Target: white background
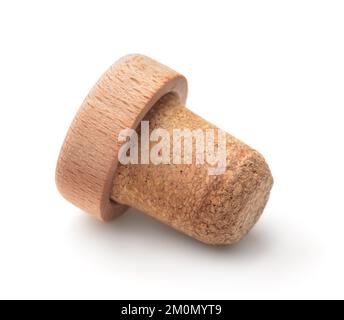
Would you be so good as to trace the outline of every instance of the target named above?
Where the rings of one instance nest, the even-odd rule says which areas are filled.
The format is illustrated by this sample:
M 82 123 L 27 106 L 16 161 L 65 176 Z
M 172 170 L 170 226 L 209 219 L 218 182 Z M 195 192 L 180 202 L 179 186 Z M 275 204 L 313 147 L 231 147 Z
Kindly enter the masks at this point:
M 221 298 L 228 299 L 253 298 L 344 298 L 344 238 L 343 173 L 344 43 L 344 1 L 128 1 L 61 1 L 1 1 L 0 8 L 0 122 L 1 145 L 0 174 L 0 298 L 181 298 Z M 123 55 L 134 52 L 146 54 L 170 66 L 187 76 L 190 86 L 188 104 L 190 109 L 259 150 L 266 158 L 274 175 L 275 183 L 270 201 L 260 222 L 242 242 L 235 246 L 218 248 L 206 246 L 178 233 L 134 210 L 108 224 L 101 224 L 68 203 L 57 192 L 54 181 L 55 164 L 65 133 L 81 102 L 100 75 L 116 60 Z

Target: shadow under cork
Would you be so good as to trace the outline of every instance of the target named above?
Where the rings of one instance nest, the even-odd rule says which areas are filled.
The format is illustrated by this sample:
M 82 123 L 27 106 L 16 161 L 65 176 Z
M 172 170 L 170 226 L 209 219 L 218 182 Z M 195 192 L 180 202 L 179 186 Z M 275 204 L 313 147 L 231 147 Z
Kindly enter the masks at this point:
M 163 252 L 167 255 L 171 252 L 178 251 L 180 255 L 186 254 L 188 255 L 192 252 L 196 252 L 210 256 L 230 256 L 238 258 L 242 258 L 263 255 L 271 248 L 272 243 L 270 237 L 262 227 L 256 226 L 239 242 L 231 245 L 221 246 L 216 246 L 205 244 L 175 230 L 174 229 L 135 209 L 131 208 L 122 216 L 108 223 L 102 223 L 84 214 L 78 213 L 77 223 L 76 227 L 80 235 L 89 237 L 101 244 L 103 248 L 108 248 L 112 252 L 119 248 L 120 253 L 125 247 L 128 252 Z
M 266 210 L 261 219 L 248 235 L 237 244 L 226 246 L 212 246 L 204 244 L 185 235 L 135 209 L 130 209 L 122 216 L 108 223 L 102 223 L 80 211 L 77 212 L 76 218 L 67 232 L 71 249 L 91 270 L 101 270 L 114 279 L 119 278 L 140 283 L 141 279 L 149 279 L 153 285 L 158 287 L 162 284 L 168 286 L 172 284 L 181 288 L 191 285 L 206 291 L 213 287 L 219 286 L 227 289 L 237 281 L 242 281 L 247 284 L 251 281 L 268 278 L 278 282 L 281 278 L 286 277 L 307 265 L 311 269 L 315 264 L 315 255 L 309 235 L 305 234 L 302 226 L 297 227 L 294 223 L 288 224 L 280 217 L 287 216 Z M 203 281 L 205 276 L 207 280 Z

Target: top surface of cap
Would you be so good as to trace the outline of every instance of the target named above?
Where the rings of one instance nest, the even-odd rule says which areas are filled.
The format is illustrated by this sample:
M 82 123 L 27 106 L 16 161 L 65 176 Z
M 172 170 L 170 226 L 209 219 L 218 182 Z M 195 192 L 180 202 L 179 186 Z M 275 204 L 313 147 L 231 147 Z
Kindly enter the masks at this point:
M 58 189 L 65 198 L 83 210 L 94 215 L 98 218 L 107 221 L 125 211 L 126 207 L 109 200 L 114 176 L 118 161 L 118 154 L 121 144 L 118 140 L 118 136 L 121 130 L 129 128 L 135 129 L 144 116 L 157 101 L 167 93 L 172 92 L 178 95 L 182 103 L 185 103 L 187 92 L 187 81 L 183 76 L 158 62 L 145 56 L 135 54 L 123 57 L 111 66 L 96 83 L 82 104 L 69 129 L 61 150 L 56 171 L 56 181 Z

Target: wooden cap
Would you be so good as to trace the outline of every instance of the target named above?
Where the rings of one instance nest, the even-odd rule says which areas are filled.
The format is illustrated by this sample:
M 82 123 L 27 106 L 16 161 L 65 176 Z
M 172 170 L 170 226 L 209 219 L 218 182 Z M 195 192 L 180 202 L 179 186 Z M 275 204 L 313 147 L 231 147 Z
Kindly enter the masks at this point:
M 123 57 L 108 69 L 88 94 L 71 125 L 62 147 L 56 169 L 56 183 L 59 190 L 64 197 L 78 207 L 104 221 L 108 220 L 123 213 L 127 207 L 116 203 L 110 199 L 113 180 L 118 162 L 118 154 L 121 144 L 118 140 L 118 136 L 121 130 L 128 128 L 136 129 L 140 121 L 157 101 L 166 94 L 172 92 L 178 95 L 181 102 L 185 103 L 187 92 L 187 81 L 183 76 L 163 65 L 145 56 L 135 54 Z

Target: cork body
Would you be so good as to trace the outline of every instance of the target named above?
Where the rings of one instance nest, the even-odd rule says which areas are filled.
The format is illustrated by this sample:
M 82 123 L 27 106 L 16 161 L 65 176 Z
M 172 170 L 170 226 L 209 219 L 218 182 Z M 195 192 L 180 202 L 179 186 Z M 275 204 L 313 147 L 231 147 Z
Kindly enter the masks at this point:
M 268 200 L 273 181 L 269 168 L 264 159 L 259 153 L 229 134 L 226 134 L 226 165 L 224 173 L 217 175 L 209 175 L 209 164 L 198 165 L 194 157 L 191 164 L 119 164 L 114 177 L 111 199 L 117 203 L 134 207 L 184 233 L 205 243 L 221 245 L 235 243 L 245 236 L 258 220 Z M 169 94 L 161 98 L 158 102 L 144 118 L 149 124 L 151 133 L 155 128 L 163 128 L 173 135 L 172 131 L 176 128 L 201 129 L 217 129 L 213 125 L 199 117 L 183 106 L 175 95 Z M 195 139 L 193 139 L 193 150 L 195 150 Z M 150 143 L 150 148 L 154 148 L 154 143 Z M 170 149 L 170 159 L 174 158 Z M 140 136 L 140 126 L 137 130 Z M 139 138 L 139 151 L 141 146 Z

